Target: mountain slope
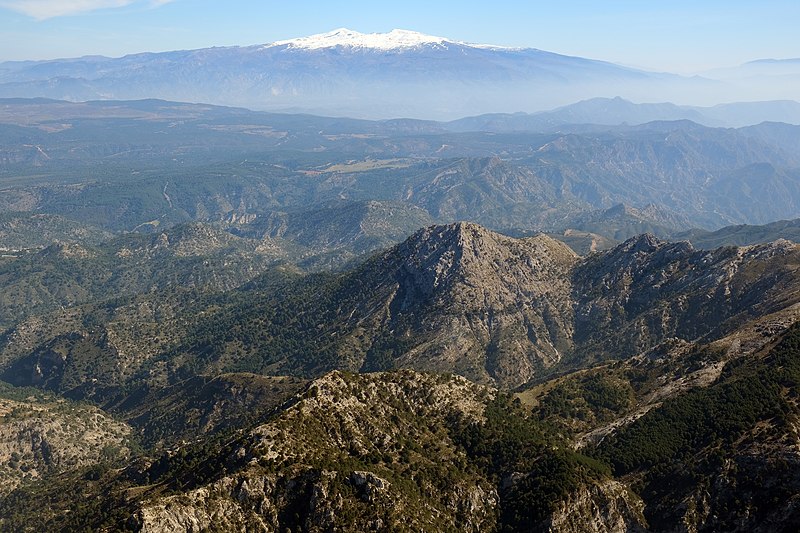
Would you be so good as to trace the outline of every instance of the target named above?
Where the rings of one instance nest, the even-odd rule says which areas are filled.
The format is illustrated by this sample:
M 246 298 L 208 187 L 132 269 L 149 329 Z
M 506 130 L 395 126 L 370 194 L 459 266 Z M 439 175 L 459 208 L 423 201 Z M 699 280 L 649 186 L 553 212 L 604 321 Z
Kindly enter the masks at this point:
M 571 229 L 599 234 L 618 241 L 622 241 L 632 237 L 646 233 L 653 234 L 661 238 L 667 237 L 674 233 L 678 228 L 686 227 L 688 220 L 665 209 L 654 205 L 649 205 L 642 209 L 637 209 L 623 204 L 619 204 L 606 210 L 582 213 L 573 216 L 565 223 Z
M 362 201 L 351 202 L 340 201 L 297 211 L 275 211 L 238 224 L 231 224 L 228 229 L 238 235 L 261 239 L 264 247 L 274 242 L 290 244 L 295 247 L 290 257 L 296 263 L 305 269 L 320 270 L 331 266 L 336 268 L 349 261 L 397 243 L 403 240 L 420 228 L 430 225 L 434 220 L 425 210 L 408 204 L 396 202 Z
M 111 239 L 113 234 L 88 225 L 78 223 L 57 215 L 18 213 L 1 213 L 0 218 L 0 251 L 11 251 L 35 248 L 43 248 L 56 242 L 67 242 L 85 244 L 97 244 Z
M 590 257 L 576 268 L 573 280 L 576 298 L 575 341 L 582 349 L 583 357 L 595 355 L 617 358 L 626 358 L 645 351 L 670 338 L 708 342 L 724 336 L 757 318 L 791 307 L 800 300 L 800 284 L 795 272 L 800 260 L 800 248 L 786 241 L 743 248 L 721 248 L 711 252 L 695 250 L 687 242 L 673 243 L 660 242 L 649 234 L 629 240 L 608 252 Z
M 122 393 L 103 403 L 104 409 L 125 420 L 139 431 L 141 443 L 149 449 L 170 449 L 182 443 L 208 439 L 215 435 L 248 427 L 268 417 L 278 410 L 307 385 L 307 381 L 300 378 L 281 376 L 265 376 L 250 374 L 224 374 L 213 377 L 198 375 L 170 386 L 147 386 Z
M 784 529 L 797 522 L 799 513 L 795 502 L 800 486 L 797 467 L 799 462 L 796 424 L 798 408 L 794 392 L 800 383 L 800 331 L 796 324 L 767 344 L 767 349 L 727 363 L 714 381 L 665 401 L 605 438 L 594 447 L 596 456 L 607 457 L 619 479 L 636 480 L 645 503 L 644 514 L 652 530 L 670 529 L 679 524 L 688 529 L 703 530 L 771 531 Z
M 336 371 L 313 381 L 277 412 L 246 430 L 186 445 L 159 456 L 82 478 L 80 494 L 66 488 L 74 485 L 80 473 L 22 487 L 0 501 L 0 527 L 21 531 L 130 528 L 149 531 L 192 531 L 209 527 L 270 531 L 286 528 L 309 530 L 383 528 L 403 531 L 406 527 L 435 529 L 579 532 L 591 527 L 593 531 L 733 530 L 772 531 L 793 525 L 797 516 L 797 401 L 792 392 L 800 381 L 800 332 L 794 318 L 777 329 L 769 318 L 748 333 L 753 343 L 745 349 L 744 332 L 708 346 L 675 343 L 626 361 L 586 368 L 546 381 L 516 395 L 525 402 L 458 377 L 402 371 L 357 375 Z M 241 376 L 240 386 L 247 388 L 247 377 Z
M 251 112 L 246 110 L 156 101 L 76 104 L 27 100 L 3 105 L 0 146 L 9 158 L 0 162 L 0 170 L 11 175 L 0 195 L 0 210 L 55 215 L 110 231 L 157 231 L 188 221 L 243 225 L 277 213 L 333 221 L 356 220 L 347 204 L 392 203 L 414 220 L 414 208 L 424 209 L 433 220 L 445 223 L 465 219 L 505 232 L 563 232 L 576 215 L 610 208 L 621 203 L 640 210 L 662 211 L 653 221 L 656 225 L 713 228 L 740 223 L 759 224 L 800 214 L 798 181 L 800 128 L 772 122 L 738 130 L 704 127 L 689 121 L 651 122 L 640 126 L 567 128 L 555 133 L 451 133 L 434 123 L 410 120 L 371 121 Z M 672 220 L 658 221 L 668 211 Z M 302 240 L 314 241 L 306 231 Z
M 347 272 L 294 277 L 268 272 L 236 290 L 172 301 L 155 293 L 65 309 L 3 335 L 2 375 L 21 384 L 40 374 L 39 386 L 98 402 L 134 427 L 147 447 L 136 461 L 49 474 L 43 481 L 28 480 L 0 499 L 0 528 L 15 530 L 106 529 L 186 530 L 217 526 L 257 530 L 388 528 L 583 531 L 711 529 L 768 531 L 794 521 L 800 484 L 795 474 L 800 342 L 800 246 L 787 242 L 705 251 L 643 235 L 582 259 L 545 235 L 515 240 L 467 222 L 426 228 Z M 168 238 L 177 250 L 194 251 L 194 228 Z M 519 387 L 514 397 L 489 386 Z M 337 369 L 364 371 L 402 369 L 356 375 Z M 153 344 L 152 331 L 159 332 L 167 342 Z M 222 236 L 208 245 L 226 250 Z M 253 369 L 264 375 L 222 372 Z
M 212 226 L 189 224 L 148 236 L 131 234 L 94 246 L 58 242 L 38 251 L 24 254 L 13 261 L 0 265 L 0 284 L 3 288 L 0 298 L 0 329 L 4 329 L 34 314 L 43 314 L 60 308 L 74 306 L 94 301 L 176 288 L 199 291 L 229 289 L 243 284 L 286 258 L 288 253 L 278 245 L 257 247 L 257 243 L 239 238 Z
M 428 228 L 348 274 L 298 285 L 286 300 L 266 298 L 261 305 L 234 308 L 223 314 L 241 333 L 222 325 L 223 338 L 201 337 L 198 344 L 185 346 L 186 354 L 201 351 L 216 368 L 270 368 L 285 373 L 300 372 L 313 375 L 334 368 L 370 370 L 400 367 L 456 372 L 471 378 L 513 387 L 552 369 L 581 365 L 596 358 L 625 358 L 641 353 L 674 336 L 689 341 L 718 339 L 756 318 L 784 309 L 800 301 L 800 282 L 793 273 L 800 262 L 800 248 L 787 242 L 737 249 L 722 249 L 712 252 L 694 250 L 688 243 L 668 244 L 649 236 L 636 237 L 609 251 L 581 260 L 563 245 L 543 236 L 517 240 L 491 233 L 476 225 L 460 224 Z M 299 345 L 287 342 L 291 338 L 304 339 Z M 308 352 L 316 350 L 319 356 L 309 359 Z
M 96 407 L 68 401 L 33 390 L 15 389 L 0 381 L 0 481 L 0 497 L 12 492 L 18 485 L 81 469 L 101 462 L 119 460 L 130 456 L 132 445 L 132 428 L 112 418 Z
M 460 223 L 421 230 L 401 244 L 373 258 L 354 271 L 335 277 L 312 278 L 292 287 L 283 297 L 268 296 L 258 301 L 242 292 L 239 303 L 222 314 L 210 316 L 205 334 L 183 348 L 180 360 L 199 350 L 212 367 L 251 370 L 269 368 L 286 373 L 319 374 L 334 368 L 373 370 L 403 366 L 429 370 L 457 372 L 480 381 L 496 380 L 508 384 L 525 382 L 539 369 L 559 360 L 559 351 L 569 348 L 570 314 L 568 271 L 578 258 L 563 244 L 543 236 L 517 240 L 490 232 L 474 224 Z
M 569 126 L 586 125 L 604 125 L 608 126 L 637 125 L 655 121 L 665 121 L 688 120 L 710 126 L 720 126 L 719 121 L 706 117 L 701 109 L 667 103 L 645 103 L 637 104 L 618 97 L 612 98 L 595 97 L 551 110 L 536 113 L 490 114 L 463 118 L 446 123 L 446 127 L 452 131 L 486 131 L 500 133 L 532 131 L 547 132 L 560 131 Z

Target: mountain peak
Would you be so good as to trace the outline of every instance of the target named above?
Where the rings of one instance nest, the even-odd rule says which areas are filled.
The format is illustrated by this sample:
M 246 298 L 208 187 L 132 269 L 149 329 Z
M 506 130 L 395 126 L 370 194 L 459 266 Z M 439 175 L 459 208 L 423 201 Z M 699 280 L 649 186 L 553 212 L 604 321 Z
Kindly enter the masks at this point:
M 445 38 L 425 34 L 409 30 L 395 29 L 387 33 L 363 33 L 345 28 L 340 28 L 330 32 L 299 38 L 277 41 L 267 46 L 284 46 L 288 48 L 313 50 L 340 47 L 359 49 L 389 50 L 418 48 L 424 46 L 437 45 L 441 46 L 450 43 L 462 45 L 466 44 Z M 500 48 L 484 45 L 468 45 L 479 47 Z
M 433 226 L 419 230 L 399 246 L 404 250 L 404 254 L 411 259 L 413 263 L 424 264 L 431 261 L 440 262 L 444 256 L 448 258 L 448 265 L 454 261 L 459 264 L 466 253 L 468 262 L 477 248 L 483 248 L 483 243 L 492 242 L 493 249 L 500 243 L 506 244 L 514 239 L 491 231 L 475 223 L 462 221 L 444 225 Z
M 427 35 L 409 30 L 395 29 L 387 33 L 373 33 L 367 34 L 344 28 L 340 28 L 330 32 L 275 42 L 272 46 L 286 46 L 290 48 L 296 48 L 314 50 L 318 49 L 339 47 L 389 50 L 403 48 L 413 48 L 425 45 L 445 43 L 448 39 Z
M 627 252 L 651 252 L 664 245 L 665 243 L 652 234 L 648 232 L 630 238 L 620 245 L 621 248 Z
M 524 239 L 517 239 L 493 232 L 477 224 L 469 222 L 459 222 L 447 225 L 433 226 L 421 230 L 387 253 L 387 257 L 394 256 L 399 258 L 398 275 L 409 287 L 413 287 L 412 294 L 428 296 L 445 292 L 445 287 L 452 288 L 454 284 L 483 288 L 492 287 L 493 298 L 513 299 L 515 291 L 511 288 L 512 280 L 537 285 L 543 280 L 551 281 L 554 273 L 568 270 L 578 258 L 567 246 L 544 235 L 539 235 Z

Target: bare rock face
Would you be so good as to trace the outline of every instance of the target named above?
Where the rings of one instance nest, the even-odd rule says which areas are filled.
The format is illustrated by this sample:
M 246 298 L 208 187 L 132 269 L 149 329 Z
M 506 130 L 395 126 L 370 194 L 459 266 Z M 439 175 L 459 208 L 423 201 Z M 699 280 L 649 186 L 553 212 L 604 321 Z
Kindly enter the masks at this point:
M 569 273 L 578 258 L 566 245 L 542 235 L 525 239 L 508 238 L 468 222 L 444 226 L 436 226 L 422 230 L 381 257 L 381 268 L 390 296 L 385 306 L 381 325 L 398 343 L 414 339 L 414 345 L 393 362 L 393 366 L 402 366 L 439 371 L 455 371 L 481 382 L 492 382 L 511 387 L 529 381 L 540 368 L 552 366 L 572 347 L 572 308 Z
M 587 258 L 576 267 L 573 276 L 573 287 L 576 304 L 574 343 L 581 348 L 576 354 L 578 364 L 588 356 L 602 358 L 625 358 L 644 352 L 666 339 L 675 337 L 687 341 L 714 341 L 753 320 L 789 307 L 800 300 L 800 281 L 794 273 L 800 262 L 800 247 L 786 241 L 741 248 L 728 247 L 709 252 L 696 250 L 687 242 L 671 243 L 660 241 L 651 235 L 643 235 L 631 239 L 610 251 Z
M 581 259 L 562 244 L 543 235 L 515 240 L 467 222 L 426 228 L 362 267 L 351 278 L 369 286 L 366 300 L 347 312 L 355 317 L 353 341 L 344 348 L 363 353 L 360 370 L 408 367 L 423 370 L 455 372 L 474 380 L 512 388 L 555 368 L 572 368 L 600 360 L 626 358 L 641 354 L 670 338 L 711 343 L 751 321 L 800 303 L 800 282 L 794 272 L 800 263 L 800 247 L 785 241 L 766 245 L 710 251 L 695 250 L 688 242 L 666 243 L 649 234 L 632 238 L 616 248 Z
M 483 532 L 491 524 L 492 506 L 496 505 L 496 494 L 486 493 L 481 487 L 455 488 L 451 495 L 453 507 L 443 512 L 433 509 L 421 509 L 425 513 L 434 513 L 435 517 L 419 515 L 420 509 L 414 509 L 415 503 L 385 480 L 370 472 L 356 470 L 349 476 L 333 471 L 306 471 L 294 477 L 245 475 L 227 477 L 213 484 L 184 494 L 165 498 L 136 512 L 128 521 L 129 526 L 144 533 L 207 531 L 275 532 L 298 527 L 303 531 L 318 532 L 337 530 L 352 531 L 391 531 L 424 529 L 435 530 L 444 525 L 463 531 Z M 453 523 L 451 514 L 467 520 Z M 295 514 L 287 516 L 287 507 Z
M 277 531 L 278 522 L 275 509 L 269 505 L 270 498 L 277 487 L 272 479 L 254 478 L 226 478 L 209 487 L 204 487 L 179 496 L 167 497 L 155 504 L 140 510 L 129 519 L 128 525 L 137 530 L 145 533 L 218 530 L 223 531 Z
M 640 498 L 619 482 L 609 481 L 583 486 L 560 505 L 558 510 L 554 512 L 548 524 L 542 529 L 554 533 L 608 533 L 625 531 L 631 533 L 647 531 L 646 523 L 643 513 L 644 505 Z

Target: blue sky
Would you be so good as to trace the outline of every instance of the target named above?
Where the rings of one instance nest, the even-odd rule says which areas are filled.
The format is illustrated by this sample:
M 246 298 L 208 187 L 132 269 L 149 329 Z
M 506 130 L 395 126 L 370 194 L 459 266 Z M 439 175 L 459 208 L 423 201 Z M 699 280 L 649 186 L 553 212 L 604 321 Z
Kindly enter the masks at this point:
M 657 70 L 688 73 L 715 67 L 733 66 L 752 59 L 800 57 L 800 0 L 677 0 L 665 1 L 645 0 L 467 1 L 404 0 L 400 1 L 362 1 L 128 0 L 0 0 L 0 60 L 43 59 L 98 54 L 115 56 L 144 51 L 158 51 L 232 45 L 259 44 L 347 27 L 362 32 L 385 32 L 397 27 L 465 41 L 512 46 L 526 46 Z

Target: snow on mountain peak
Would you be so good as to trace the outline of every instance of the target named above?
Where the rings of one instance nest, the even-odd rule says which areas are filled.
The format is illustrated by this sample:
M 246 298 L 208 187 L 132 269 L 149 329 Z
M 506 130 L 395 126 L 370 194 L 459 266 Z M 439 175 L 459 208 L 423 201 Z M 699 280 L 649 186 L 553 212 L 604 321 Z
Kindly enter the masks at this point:
M 454 41 L 440 37 L 432 36 L 408 30 L 395 29 L 387 33 L 374 33 L 366 34 L 344 28 L 340 28 L 331 32 L 293 39 L 275 42 L 270 46 L 287 46 L 291 48 L 312 49 L 330 48 L 339 46 L 353 48 L 363 48 L 381 50 L 388 50 L 414 48 L 426 45 L 441 45 L 445 43 L 454 43 Z

